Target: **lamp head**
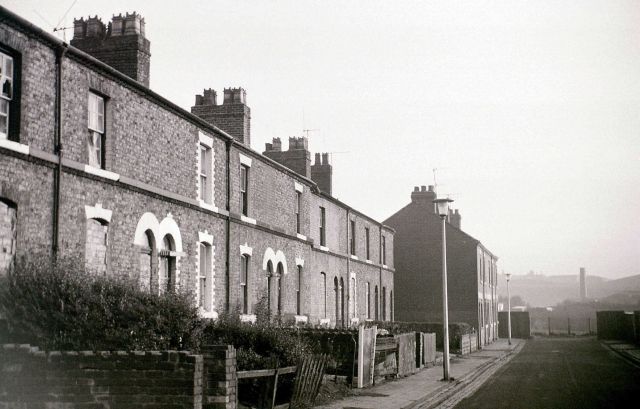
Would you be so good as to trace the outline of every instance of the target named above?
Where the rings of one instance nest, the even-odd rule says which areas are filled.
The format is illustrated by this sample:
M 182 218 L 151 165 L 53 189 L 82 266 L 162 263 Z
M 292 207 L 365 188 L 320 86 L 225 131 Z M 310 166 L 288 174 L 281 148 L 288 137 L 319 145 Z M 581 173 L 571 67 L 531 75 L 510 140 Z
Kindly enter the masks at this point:
M 438 214 L 442 217 L 446 217 L 448 215 L 449 209 L 449 203 L 453 202 L 455 200 L 448 198 L 439 198 L 441 199 L 436 199 L 432 201 L 437 205 L 437 210 Z
M 505 276 L 507 282 L 509 281 L 511 277 L 511 273 L 507 273 L 503 275 Z

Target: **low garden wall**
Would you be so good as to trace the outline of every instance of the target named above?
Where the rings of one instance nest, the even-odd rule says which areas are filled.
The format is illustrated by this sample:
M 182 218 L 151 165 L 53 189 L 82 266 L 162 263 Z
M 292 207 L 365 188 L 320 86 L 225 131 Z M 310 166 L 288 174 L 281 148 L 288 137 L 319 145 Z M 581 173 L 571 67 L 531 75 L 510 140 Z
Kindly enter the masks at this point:
M 29 345 L 4 344 L 0 349 L 0 407 L 11 409 L 51 408 L 80 409 L 108 409 L 125 408 L 130 409 L 154 407 L 206 409 L 236 408 L 235 349 L 231 346 L 205 347 L 202 356 L 184 351 L 131 351 L 100 352 L 86 351 L 57 351 L 45 352 Z

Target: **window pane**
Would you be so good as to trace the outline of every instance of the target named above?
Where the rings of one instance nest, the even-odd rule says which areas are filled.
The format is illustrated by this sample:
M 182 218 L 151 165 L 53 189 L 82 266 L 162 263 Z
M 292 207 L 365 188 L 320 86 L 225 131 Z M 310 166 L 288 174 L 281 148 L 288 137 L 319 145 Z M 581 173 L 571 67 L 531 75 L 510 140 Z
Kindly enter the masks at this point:
M 88 128 L 101 133 L 104 133 L 104 99 L 101 97 L 93 93 L 89 93 L 88 108 Z
M 13 60 L 12 58 L 5 55 L 3 55 L 4 65 L 3 63 L 4 68 L 2 74 L 7 77 L 9 78 L 13 78 Z
M 245 285 L 247 281 L 247 257 L 243 256 L 241 259 L 241 271 L 240 280 L 242 285 Z
M 206 278 L 202 277 L 201 279 L 200 277 L 200 287 L 199 302 L 199 306 L 206 308 L 205 305 L 206 284 Z
M 8 118 L 5 114 L 0 114 L 0 138 L 5 139 L 9 138 L 8 137 Z

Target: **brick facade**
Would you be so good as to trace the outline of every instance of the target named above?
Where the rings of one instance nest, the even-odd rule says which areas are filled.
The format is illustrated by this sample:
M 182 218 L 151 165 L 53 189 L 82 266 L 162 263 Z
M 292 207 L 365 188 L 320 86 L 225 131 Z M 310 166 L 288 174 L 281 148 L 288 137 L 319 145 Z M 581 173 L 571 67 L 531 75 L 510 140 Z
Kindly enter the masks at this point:
M 0 199 L 15 206 L 15 255 L 53 254 L 56 237 L 59 255 L 76 254 L 92 265 L 104 262 L 108 274 L 136 278 L 142 287 L 156 292 L 168 287 L 191 290 L 197 303 L 202 282 L 206 293 L 203 316 L 214 317 L 221 311 L 234 310 L 241 300 L 240 270 L 242 254 L 248 256 L 249 320 L 255 304 L 266 295 L 268 286 L 280 280 L 282 314 L 290 320 L 349 325 L 352 318 L 365 319 L 365 282 L 387 291 L 385 308 L 391 318 L 391 293 L 393 289 L 393 230 L 338 201 L 311 180 L 262 155 L 223 132 L 213 118 L 213 124 L 174 105 L 127 76 L 44 33 L 7 10 L 0 9 L 7 18 L 0 23 L 0 49 L 10 50 L 19 62 L 21 99 L 19 131 L 0 141 Z M 104 166 L 99 169 L 88 165 L 87 128 L 89 91 L 102 96 L 105 102 Z M 212 170 L 205 183 L 210 183 L 211 200 L 201 201 L 200 170 L 200 150 L 203 143 L 211 149 Z M 241 215 L 240 166 L 248 168 L 248 213 Z M 348 219 L 356 220 L 358 248 L 355 259 L 348 255 Z M 320 247 L 319 226 L 319 206 L 326 208 L 326 244 Z M 56 118 L 56 88 L 58 67 L 56 55 L 61 53 L 60 118 Z M 201 242 L 211 248 L 211 260 L 203 276 L 200 265 Z M 364 227 L 370 231 L 370 260 L 365 260 Z M 57 120 L 60 124 L 61 151 L 54 149 Z M 380 235 L 386 239 L 386 264 L 380 256 Z M 344 298 L 336 309 L 334 281 L 343 284 L 336 294 Z M 294 210 L 300 192 L 300 232 Z M 56 177 L 60 186 L 59 204 L 56 208 Z M 301 295 L 300 316 L 296 317 L 298 290 Z M 270 278 L 266 267 L 271 262 L 275 272 Z M 5 220 L 0 231 L 14 229 Z M 272 286 L 271 300 L 277 300 L 276 287 Z M 277 277 L 277 264 L 283 272 Z
M 436 213 L 433 200 L 437 197 L 433 187 L 415 188 L 411 195 L 411 203 L 394 214 L 384 222 L 395 229 L 394 244 L 394 251 L 396 263 L 395 289 L 396 320 L 401 321 L 434 322 L 442 321 L 442 236 L 441 217 Z M 450 322 L 465 322 L 477 329 L 479 347 L 497 339 L 497 257 L 485 248 L 479 241 L 459 229 L 461 217 L 457 211 L 450 214 L 454 216 L 453 224 L 447 219 L 446 226 L 448 305 Z

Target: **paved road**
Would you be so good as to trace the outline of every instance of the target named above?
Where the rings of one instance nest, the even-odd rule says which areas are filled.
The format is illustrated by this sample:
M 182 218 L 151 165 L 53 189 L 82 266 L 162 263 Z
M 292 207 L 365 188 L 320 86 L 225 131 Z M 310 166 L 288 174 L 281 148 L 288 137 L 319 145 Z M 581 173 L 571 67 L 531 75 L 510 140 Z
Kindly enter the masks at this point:
M 640 408 L 640 370 L 624 361 L 605 348 L 594 338 L 536 338 L 527 342 L 522 351 L 503 367 L 485 384 L 471 396 L 461 401 L 455 408 L 459 409 L 476 408 L 524 408 L 528 409 L 543 408 Z

